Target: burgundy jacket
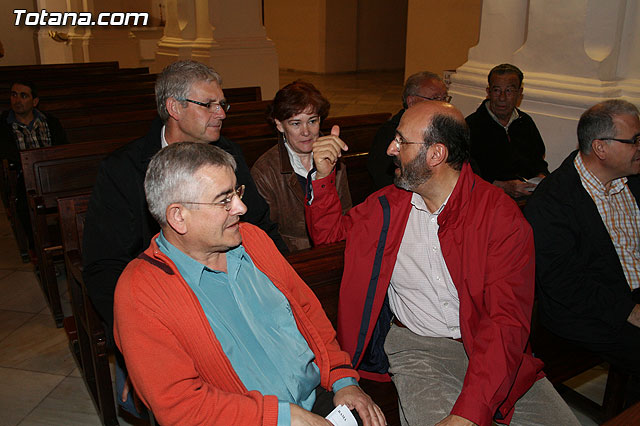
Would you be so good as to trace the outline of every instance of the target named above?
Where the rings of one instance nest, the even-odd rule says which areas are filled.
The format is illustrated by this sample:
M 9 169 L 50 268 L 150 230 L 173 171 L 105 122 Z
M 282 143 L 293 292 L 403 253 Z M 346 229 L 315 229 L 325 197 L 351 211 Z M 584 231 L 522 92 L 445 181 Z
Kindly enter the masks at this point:
M 516 204 L 500 189 L 481 179 L 465 164 L 447 204 L 438 217 L 440 243 L 445 261 L 459 295 L 461 336 L 469 362 L 462 390 L 451 412 L 481 425 L 490 425 L 493 419 L 501 423 L 510 422 L 515 402 L 543 375 L 542 362 L 532 356 L 528 344 L 534 293 L 534 248 L 532 231 Z M 385 381 L 388 364 L 382 347 L 389 325 L 389 316 L 385 301 L 390 279 L 411 207 L 411 193 L 390 185 L 373 194 L 345 215 L 341 214 L 334 182 L 334 175 L 314 182 L 314 201 L 306 210 L 307 221 L 314 244 L 328 243 L 346 239 L 345 268 L 341 285 L 338 318 L 338 338 L 342 348 L 351 355 L 353 366 L 359 368 L 362 376 Z

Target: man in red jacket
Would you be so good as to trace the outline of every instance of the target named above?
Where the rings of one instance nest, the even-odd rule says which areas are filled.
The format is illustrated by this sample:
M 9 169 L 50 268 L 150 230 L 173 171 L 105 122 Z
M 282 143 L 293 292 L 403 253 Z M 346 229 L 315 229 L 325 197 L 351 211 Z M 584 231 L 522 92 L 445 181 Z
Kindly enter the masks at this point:
M 333 167 L 342 150 L 349 149 L 339 138 L 339 129 L 334 128 L 331 135 L 318 139 L 314 146 L 314 157 L 318 171 L 314 186 L 314 200 L 306 206 L 307 222 L 314 243 L 321 244 L 346 239 L 345 265 L 339 302 L 338 339 L 363 377 L 387 380 L 390 372 L 399 394 L 401 419 L 404 425 L 489 425 L 493 422 L 577 425 L 578 421 L 542 373 L 542 363 L 531 355 L 528 346 L 534 291 L 534 252 L 532 231 L 516 205 L 503 191 L 475 176 L 469 165 L 469 132 L 461 113 L 448 103 L 424 102 L 407 109 L 387 152 L 397 164 L 395 183 L 380 190 L 342 216 L 336 192 Z

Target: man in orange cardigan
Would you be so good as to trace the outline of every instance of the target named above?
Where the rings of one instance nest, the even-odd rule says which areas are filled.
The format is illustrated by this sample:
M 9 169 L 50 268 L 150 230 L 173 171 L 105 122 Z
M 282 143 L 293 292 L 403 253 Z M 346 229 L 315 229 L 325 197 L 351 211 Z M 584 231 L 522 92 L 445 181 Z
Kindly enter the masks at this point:
M 115 295 L 115 339 L 125 358 L 131 380 L 141 398 L 162 425 L 182 424 L 261 425 L 331 425 L 324 417 L 336 405 L 344 404 L 358 414 L 365 426 L 385 425 L 385 419 L 379 407 L 357 385 L 358 374 L 351 368 L 349 356 L 339 348 L 333 329 L 316 297 L 279 253 L 270 238 L 257 227 L 238 221 L 247 210 L 241 199 L 245 188 L 236 184 L 235 161 L 231 155 L 212 145 L 185 142 L 173 144 L 156 154 L 149 165 L 145 180 L 145 191 L 150 211 L 162 228 L 146 251 L 128 265 L 119 279 Z

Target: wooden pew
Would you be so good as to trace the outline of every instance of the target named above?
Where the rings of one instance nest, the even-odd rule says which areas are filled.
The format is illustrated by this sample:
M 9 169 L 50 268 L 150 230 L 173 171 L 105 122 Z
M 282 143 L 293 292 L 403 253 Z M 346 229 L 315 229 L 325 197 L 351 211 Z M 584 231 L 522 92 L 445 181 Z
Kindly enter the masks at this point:
M 58 229 L 57 198 L 90 191 L 94 183 L 100 161 L 107 155 L 127 142 L 125 141 L 103 141 L 99 143 L 79 143 L 38 149 L 26 150 L 20 153 L 29 206 L 29 211 L 34 238 L 34 247 L 37 257 L 37 265 L 43 290 L 47 298 L 57 326 L 61 328 L 63 316 L 53 262 L 55 256 L 61 255 L 60 235 Z
M 299 275 L 314 292 L 320 301 L 335 329 L 337 325 L 337 312 L 340 284 L 344 267 L 344 256 L 345 242 L 340 242 L 334 244 L 316 247 L 292 253 L 286 257 L 289 262 Z M 389 426 L 400 426 L 397 392 L 392 382 L 375 382 L 370 380 L 360 379 L 360 385 L 380 407 L 384 413 Z
M 90 197 L 89 192 L 76 196 L 59 198 L 57 203 L 60 221 L 60 231 L 65 263 L 68 287 L 73 315 L 64 319 L 64 326 L 69 338 L 69 345 L 93 403 L 103 425 L 107 426 L 118 425 L 116 408 L 114 400 L 109 363 L 109 354 L 104 327 L 88 296 L 82 277 L 82 259 L 81 254 L 84 219 Z
M 613 417 L 622 411 L 625 401 L 626 385 L 630 377 L 611 366 L 609 370 L 603 403 L 599 404 L 589 399 L 563 384 L 567 380 L 601 364 L 605 362 L 599 356 L 572 343 L 556 335 L 543 326 L 539 321 L 536 304 L 533 311 L 531 333 L 530 338 L 533 354 L 545 363 L 544 370 L 549 380 L 556 388 L 562 397 L 571 405 L 577 407 L 588 416 L 599 424 Z

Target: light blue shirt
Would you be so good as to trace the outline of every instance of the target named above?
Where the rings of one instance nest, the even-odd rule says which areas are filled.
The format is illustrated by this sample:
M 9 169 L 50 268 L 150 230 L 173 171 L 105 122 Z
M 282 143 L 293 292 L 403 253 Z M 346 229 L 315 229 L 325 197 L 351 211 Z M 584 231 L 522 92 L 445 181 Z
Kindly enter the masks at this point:
M 259 270 L 241 245 L 226 253 L 227 273 L 210 269 L 185 254 L 168 242 L 161 231 L 156 241 L 160 250 L 174 262 L 181 275 L 196 295 L 211 327 L 238 376 L 248 390 L 256 390 L 265 395 L 274 395 L 278 397 L 278 426 L 290 424 L 290 403 L 296 404 L 310 411 L 316 399 L 315 389 L 320 383 L 319 369 L 313 361 L 315 356 L 297 327 L 289 302 L 264 273 Z M 333 383 L 334 392 L 346 386 L 358 384 L 353 378 L 344 378 Z

